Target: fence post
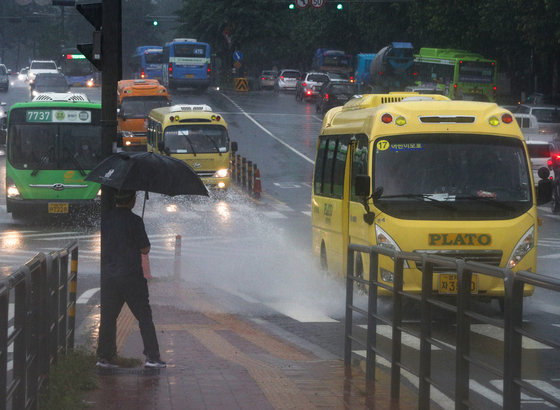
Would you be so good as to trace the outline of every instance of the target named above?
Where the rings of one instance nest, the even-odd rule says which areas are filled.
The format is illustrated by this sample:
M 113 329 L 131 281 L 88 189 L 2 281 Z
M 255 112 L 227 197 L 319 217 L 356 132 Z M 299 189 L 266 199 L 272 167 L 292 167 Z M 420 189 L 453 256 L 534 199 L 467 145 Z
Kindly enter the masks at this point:
M 174 262 L 174 277 L 175 281 L 180 279 L 181 267 L 181 255 L 182 239 L 181 235 L 176 235 Z
M 431 336 L 432 317 L 431 310 L 431 305 L 428 299 L 432 293 L 433 273 L 433 263 L 427 261 L 427 255 L 423 254 L 422 259 L 423 268 L 422 275 L 421 312 L 420 355 L 419 372 L 419 390 L 418 409 L 426 409 L 430 408 L 430 383 L 429 381 L 431 373 L 431 345 L 428 340 Z
M 237 154 L 236 155 L 236 159 L 237 163 L 236 170 L 236 183 L 239 184 L 240 184 L 241 180 L 241 156 Z
M 253 176 L 254 174 L 253 194 L 254 198 L 259 199 L 260 199 L 262 190 L 260 175 L 260 171 L 257 166 L 256 164 L 253 164 L 254 169 Z
M 402 301 L 403 275 L 404 259 L 400 258 L 395 258 L 394 265 L 393 302 L 393 315 L 392 332 L 391 377 L 391 399 L 398 399 L 400 395 L 400 379 L 401 369 L 400 367 L 402 346 L 401 345 L 402 333 L 400 329 L 402 321 Z
M 378 261 L 378 253 L 374 252 L 370 249 L 369 253 L 370 257 L 368 285 L 368 307 L 366 343 L 366 381 L 372 381 L 375 379 L 376 361 L 376 354 L 372 346 L 376 346 L 377 324 L 377 311 L 378 289 L 377 283 Z M 352 260 L 352 265 L 354 264 Z
M 76 304 L 77 300 L 76 295 L 77 291 L 78 257 L 78 246 L 76 245 L 71 251 L 70 258 L 70 283 L 69 302 L 71 306 L 69 313 L 69 325 L 71 336 L 69 342 L 69 348 L 74 349 L 75 331 L 75 320 Z M 69 256 L 67 254 L 66 258 Z
M 508 271 L 504 279 L 505 294 L 504 307 L 504 362 L 503 409 L 520 410 L 521 389 L 517 381 L 521 378 L 522 358 L 522 335 L 515 329 L 522 326 L 523 298 L 524 281 L 516 279 L 516 275 Z
M 233 154 L 231 160 L 231 177 L 232 181 L 237 182 L 236 180 L 237 172 L 237 167 L 236 158 L 237 154 Z
M 464 269 L 464 260 L 457 260 L 457 279 L 458 285 L 456 319 L 457 323 L 456 334 L 456 369 L 455 392 L 455 409 L 468 409 L 469 387 L 469 362 L 466 358 L 470 355 L 470 320 L 466 313 L 468 311 L 470 303 L 471 285 L 472 271 Z
M 353 261 L 354 251 L 349 247 L 347 250 L 347 265 L 346 288 L 346 297 L 345 320 L 344 354 L 344 363 L 347 367 L 351 365 L 352 343 L 351 334 L 352 330 L 353 308 L 352 310 L 353 302 L 353 293 L 354 271 Z

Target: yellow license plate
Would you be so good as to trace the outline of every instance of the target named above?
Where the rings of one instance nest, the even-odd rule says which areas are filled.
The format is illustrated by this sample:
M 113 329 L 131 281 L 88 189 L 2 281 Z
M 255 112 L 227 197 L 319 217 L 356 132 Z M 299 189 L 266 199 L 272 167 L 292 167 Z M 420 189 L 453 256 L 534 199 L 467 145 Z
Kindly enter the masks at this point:
M 69 212 L 69 208 L 68 203 L 49 203 L 48 206 L 48 213 L 54 213 L 58 214 L 63 213 L 67 213 Z
M 458 289 L 457 282 L 457 275 L 453 274 L 439 274 L 439 294 L 456 294 Z M 475 294 L 478 293 L 478 276 L 475 274 L 473 274 L 471 280 L 471 293 Z
M 194 74 L 186 74 L 186 78 L 194 78 Z

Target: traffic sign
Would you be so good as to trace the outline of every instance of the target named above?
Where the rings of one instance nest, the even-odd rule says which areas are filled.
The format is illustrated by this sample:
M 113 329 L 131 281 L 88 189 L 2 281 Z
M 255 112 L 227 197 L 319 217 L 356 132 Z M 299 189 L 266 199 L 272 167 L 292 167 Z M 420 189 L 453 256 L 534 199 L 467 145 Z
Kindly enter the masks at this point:
M 233 53 L 233 59 L 236 61 L 241 61 L 243 57 L 241 51 L 237 50 Z
M 324 6 L 326 0 L 311 0 L 311 5 L 315 8 L 320 8 Z
M 297 0 L 296 3 L 297 7 L 300 8 L 305 8 L 309 6 L 310 0 Z

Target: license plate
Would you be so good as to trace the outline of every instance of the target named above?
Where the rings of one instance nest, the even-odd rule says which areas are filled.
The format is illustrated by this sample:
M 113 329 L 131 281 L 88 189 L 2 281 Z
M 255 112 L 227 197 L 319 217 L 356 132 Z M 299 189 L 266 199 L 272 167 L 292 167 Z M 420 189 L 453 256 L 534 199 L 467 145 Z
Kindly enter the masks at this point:
M 48 206 L 48 213 L 54 213 L 58 214 L 63 213 L 68 213 L 69 208 L 68 203 L 49 203 Z
M 76 82 L 72 84 L 74 85 L 72 86 L 79 87 L 82 85 L 82 84 L 78 82 Z
M 194 74 L 186 74 L 186 78 L 194 78 Z
M 457 275 L 453 274 L 439 274 L 439 294 L 457 294 L 457 288 L 458 290 L 457 281 Z M 471 294 L 478 294 L 478 277 L 476 274 L 472 274 L 471 281 Z

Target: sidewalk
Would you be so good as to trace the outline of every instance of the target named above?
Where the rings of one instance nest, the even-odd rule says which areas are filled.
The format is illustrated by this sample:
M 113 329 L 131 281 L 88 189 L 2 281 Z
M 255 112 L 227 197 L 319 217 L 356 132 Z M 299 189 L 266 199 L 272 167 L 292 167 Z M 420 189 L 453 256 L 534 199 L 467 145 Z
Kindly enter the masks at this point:
M 168 365 L 166 369 L 133 369 L 99 370 L 97 390 L 88 393 L 85 399 L 92 409 L 139 409 L 177 410 L 188 409 L 312 409 L 321 408 L 344 409 L 417 409 L 417 395 L 401 385 L 401 400 L 391 404 L 389 392 L 389 373 L 381 368 L 376 373 L 375 386 L 366 394 L 364 373 L 359 366 L 353 367 L 346 378 L 343 360 L 324 360 L 281 339 L 254 323 L 233 315 L 220 312 L 207 292 L 201 289 L 188 289 L 185 283 L 161 280 L 150 282 L 150 297 L 162 358 Z M 126 306 L 119 316 L 117 342 L 120 356 L 142 359 L 142 342 L 136 321 Z

